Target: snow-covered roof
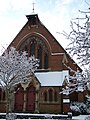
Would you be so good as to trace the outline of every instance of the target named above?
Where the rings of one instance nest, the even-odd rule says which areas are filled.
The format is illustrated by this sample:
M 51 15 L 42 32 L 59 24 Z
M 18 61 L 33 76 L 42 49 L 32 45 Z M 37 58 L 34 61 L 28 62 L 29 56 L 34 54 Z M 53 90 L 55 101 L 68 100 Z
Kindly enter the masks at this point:
M 38 79 L 41 84 L 41 86 L 62 86 L 62 85 L 64 81 L 66 76 L 68 77 L 69 72 L 67 71 L 69 70 L 64 70 L 66 71 L 60 71 L 46 72 L 39 72 L 35 73 L 36 78 Z

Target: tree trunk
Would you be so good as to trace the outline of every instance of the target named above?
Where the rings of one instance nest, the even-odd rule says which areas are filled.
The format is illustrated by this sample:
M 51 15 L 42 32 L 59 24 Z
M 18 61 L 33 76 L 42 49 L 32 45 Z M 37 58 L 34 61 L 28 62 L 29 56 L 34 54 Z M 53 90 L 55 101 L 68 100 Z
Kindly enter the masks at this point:
M 13 112 L 12 114 L 12 92 L 8 89 L 6 87 L 6 120 L 15 120 L 16 116 Z
M 9 110 L 9 104 L 8 97 L 9 97 L 8 93 L 8 89 L 6 87 L 6 116 L 8 114 Z

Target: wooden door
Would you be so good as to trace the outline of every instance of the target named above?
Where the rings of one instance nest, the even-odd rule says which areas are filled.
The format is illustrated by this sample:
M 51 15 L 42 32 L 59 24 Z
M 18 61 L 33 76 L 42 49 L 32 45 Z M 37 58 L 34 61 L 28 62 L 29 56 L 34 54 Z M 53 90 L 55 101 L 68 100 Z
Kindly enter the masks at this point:
M 26 111 L 34 112 L 35 108 L 35 87 L 31 86 L 28 88 L 27 89 L 27 100 L 26 107 Z
M 21 87 L 17 88 L 15 95 L 15 103 L 14 107 L 15 111 L 23 111 L 24 98 L 24 89 L 20 86 Z

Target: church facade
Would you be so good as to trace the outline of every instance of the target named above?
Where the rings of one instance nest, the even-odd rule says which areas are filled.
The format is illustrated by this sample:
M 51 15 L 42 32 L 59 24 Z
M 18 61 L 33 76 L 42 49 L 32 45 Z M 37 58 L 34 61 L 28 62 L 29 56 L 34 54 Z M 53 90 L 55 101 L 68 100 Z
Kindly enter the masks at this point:
M 73 94 L 69 96 L 61 94 L 60 95 L 60 91 L 62 91 L 62 87 L 64 86 L 65 81 L 69 75 L 70 74 L 74 74 L 70 72 L 70 70 L 64 65 L 66 64 L 71 68 L 76 71 L 78 67 L 79 71 L 83 71 L 81 69 L 67 53 L 59 43 L 54 37 L 42 23 L 39 18 L 37 14 L 31 14 L 33 15 L 28 15 L 26 16 L 28 20 L 27 22 L 14 39 L 11 43 L 8 48 L 12 47 L 11 46 L 15 47 L 18 51 L 26 51 L 28 54 L 27 58 L 33 55 L 35 56 L 35 58 L 39 59 L 39 66 L 36 72 L 30 76 L 30 81 L 26 84 L 20 84 L 14 89 L 17 91 L 14 95 L 14 98 L 12 107 L 13 111 L 18 112 L 40 113 L 61 113 L 65 112 L 65 113 L 70 111 L 70 102 L 75 100 L 82 101 L 84 100 L 84 94 L 86 93 L 73 93 Z M 0 91 L 0 112 L 5 112 L 5 92 L 1 90 Z M 18 89 L 19 87 L 19 91 Z

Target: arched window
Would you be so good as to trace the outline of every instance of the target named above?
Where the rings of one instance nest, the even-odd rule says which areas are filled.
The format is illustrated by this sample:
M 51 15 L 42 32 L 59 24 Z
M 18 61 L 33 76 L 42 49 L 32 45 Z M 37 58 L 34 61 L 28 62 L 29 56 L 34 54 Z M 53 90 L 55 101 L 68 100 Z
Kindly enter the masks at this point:
M 5 101 L 5 91 L 3 91 L 3 93 L 2 100 Z
M 43 69 L 41 68 L 45 69 L 48 69 L 49 67 L 49 52 L 48 47 L 45 43 L 44 40 L 43 40 L 38 37 L 34 35 L 33 35 L 29 37 L 24 40 L 23 39 L 22 45 L 21 43 L 18 49 L 18 50 L 22 52 L 21 53 L 24 51 L 26 51 L 28 53 L 27 57 L 30 57 L 34 55 L 35 57 L 35 58 L 39 59 L 40 63 L 39 61 L 39 65 L 38 69 Z M 33 26 L 35 22 L 32 20 L 33 24 L 32 22 Z
M 28 49 L 26 45 L 25 47 L 25 51 L 28 53 Z
M 44 101 L 47 101 L 47 92 L 45 90 L 44 95 Z
M 49 101 L 52 102 L 53 100 L 53 93 L 52 89 L 49 89 L 48 93 L 49 91 Z
M 25 46 L 25 51 L 27 54 L 27 58 L 28 56 L 28 48 L 29 47 Z
M 44 57 L 44 69 L 48 69 L 48 56 L 45 52 Z
M 54 100 L 56 103 L 57 99 L 57 92 L 55 90 L 54 95 Z
M 33 41 L 30 46 L 30 56 L 34 56 L 33 55 L 35 56 L 35 42 Z
M 2 96 L 1 98 L 2 92 L 1 88 L 0 91 L 0 102 L 1 100 Z
M 39 69 L 43 68 L 42 67 L 42 47 L 40 46 L 38 47 L 38 51 L 37 58 L 38 58 L 40 62 L 39 63 Z

